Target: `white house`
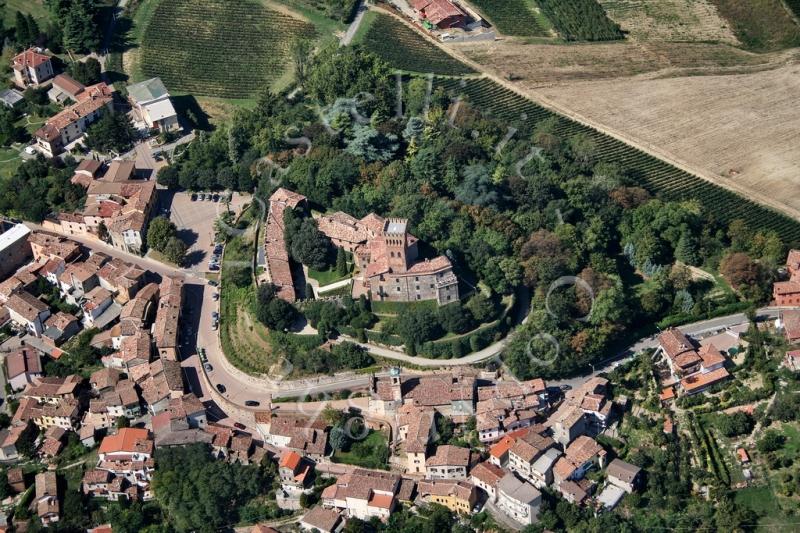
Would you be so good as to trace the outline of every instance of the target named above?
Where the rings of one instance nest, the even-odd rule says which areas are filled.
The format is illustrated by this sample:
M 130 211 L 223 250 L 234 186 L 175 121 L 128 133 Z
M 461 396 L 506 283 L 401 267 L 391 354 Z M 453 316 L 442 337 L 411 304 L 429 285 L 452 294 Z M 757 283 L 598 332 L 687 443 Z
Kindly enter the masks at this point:
M 500 481 L 497 488 L 497 507 L 513 520 L 523 525 L 531 525 L 536 521 L 541 503 L 541 493 L 532 485 L 520 480 L 512 473 L 507 473 Z
M 150 129 L 156 129 L 162 132 L 173 131 L 179 129 L 177 114 L 170 100 L 170 96 L 160 78 L 153 78 L 127 87 L 129 100 L 137 116 Z

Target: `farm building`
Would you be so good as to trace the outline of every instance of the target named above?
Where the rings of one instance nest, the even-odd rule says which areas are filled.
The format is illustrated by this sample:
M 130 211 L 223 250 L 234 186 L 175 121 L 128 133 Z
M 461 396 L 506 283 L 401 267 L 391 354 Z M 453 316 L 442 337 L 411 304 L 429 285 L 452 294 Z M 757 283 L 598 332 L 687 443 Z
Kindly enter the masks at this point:
M 421 20 L 441 29 L 446 29 L 460 27 L 464 26 L 468 17 L 465 12 L 452 2 L 448 0 L 414 0 L 412 3 L 413 8 Z

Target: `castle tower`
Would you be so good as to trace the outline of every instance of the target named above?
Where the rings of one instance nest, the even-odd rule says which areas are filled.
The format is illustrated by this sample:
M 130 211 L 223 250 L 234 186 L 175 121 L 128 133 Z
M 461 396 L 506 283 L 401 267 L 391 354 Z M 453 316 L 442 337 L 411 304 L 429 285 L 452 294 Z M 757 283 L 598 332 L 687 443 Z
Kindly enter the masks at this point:
M 392 271 L 397 272 L 404 272 L 408 269 L 407 246 L 407 219 L 390 218 L 386 221 L 383 232 L 383 237 L 385 241 L 388 264 Z

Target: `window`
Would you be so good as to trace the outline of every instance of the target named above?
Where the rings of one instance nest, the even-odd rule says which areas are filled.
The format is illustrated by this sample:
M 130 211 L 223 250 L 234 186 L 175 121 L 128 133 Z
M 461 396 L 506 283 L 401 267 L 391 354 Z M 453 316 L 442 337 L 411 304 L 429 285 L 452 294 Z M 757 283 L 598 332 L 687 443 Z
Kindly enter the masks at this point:
M 401 290 L 402 289 L 398 286 L 396 289 L 397 292 L 400 292 Z

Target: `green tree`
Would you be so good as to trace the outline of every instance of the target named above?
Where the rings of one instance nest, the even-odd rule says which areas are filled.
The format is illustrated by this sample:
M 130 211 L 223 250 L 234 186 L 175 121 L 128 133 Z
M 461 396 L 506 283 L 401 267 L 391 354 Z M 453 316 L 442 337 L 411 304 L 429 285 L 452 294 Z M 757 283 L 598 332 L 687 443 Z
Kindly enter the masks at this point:
M 151 220 L 149 224 L 146 239 L 149 246 L 158 251 L 163 251 L 171 238 L 176 237 L 177 233 L 177 228 L 169 219 L 163 216 L 158 216 Z
M 255 313 L 258 320 L 271 329 L 279 331 L 288 330 L 298 318 L 299 314 L 294 306 L 278 297 L 276 288 L 270 284 L 261 284 L 259 288 L 257 295 L 255 306 Z
M 459 334 L 463 333 L 471 329 L 472 325 L 471 315 L 461 306 L 460 302 L 454 302 L 438 308 L 438 320 L 444 330 L 450 333 Z
M 294 69 L 295 78 L 299 86 L 303 87 L 307 79 L 309 66 L 313 50 L 313 44 L 309 39 L 298 37 L 291 41 L 289 48 L 291 58 Z
M 135 131 L 128 115 L 124 113 L 116 113 L 108 111 L 103 111 L 101 118 L 87 128 L 87 137 L 85 143 L 88 148 L 103 153 L 114 151 L 121 153 L 127 151 L 132 145 L 135 138 Z
M 168 239 L 163 248 L 163 254 L 167 260 L 180 266 L 184 261 L 188 247 L 180 238 L 173 236 Z
M 342 247 L 337 248 L 336 267 L 337 274 L 341 276 L 345 276 L 348 272 L 347 260 L 346 259 L 346 253 Z
M 66 16 L 62 19 L 63 41 L 64 46 L 69 50 L 79 52 L 85 52 L 98 47 L 99 43 L 98 31 L 94 19 L 94 12 L 87 8 L 91 4 L 91 0 L 80 0 L 73 2 L 66 12 Z
M 771 429 L 766 431 L 763 435 L 757 442 L 757 447 L 758 451 L 765 453 L 777 451 L 783 447 L 786 441 L 786 436 L 775 430 Z
M 17 42 L 23 46 L 28 46 L 33 42 L 27 19 L 23 13 L 17 10 L 15 17 L 15 24 L 16 38 Z
M 328 259 L 331 246 L 330 241 L 323 233 L 319 231 L 316 222 L 312 218 L 307 218 L 302 221 L 298 230 L 289 236 L 288 232 L 286 235 L 289 242 L 292 258 L 299 263 L 306 265 L 316 270 L 324 270 L 328 265 Z
M 40 36 L 41 32 L 38 24 L 30 13 L 26 15 L 27 27 L 30 42 L 37 42 Z
M 68 66 L 68 73 L 77 81 L 87 86 L 95 84 L 101 81 L 101 65 L 97 59 L 90 57 L 82 61 L 75 61 Z

